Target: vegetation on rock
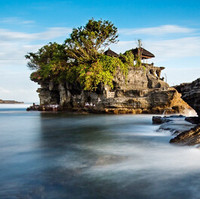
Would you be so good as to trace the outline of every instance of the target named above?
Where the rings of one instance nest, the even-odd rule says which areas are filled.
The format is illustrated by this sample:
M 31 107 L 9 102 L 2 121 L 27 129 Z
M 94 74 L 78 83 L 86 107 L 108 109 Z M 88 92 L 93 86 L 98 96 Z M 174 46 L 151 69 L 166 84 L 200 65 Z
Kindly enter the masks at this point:
M 37 53 L 29 53 L 25 56 L 28 60 L 29 58 L 28 67 L 36 71 L 31 74 L 31 80 L 38 82 L 39 81 L 52 80 L 56 82 L 63 82 L 63 81 L 79 85 L 82 89 L 90 91 L 97 89 L 100 84 L 109 85 L 112 89 L 113 85 L 113 79 L 117 70 L 120 70 L 126 78 L 129 67 L 133 67 L 134 57 L 132 53 L 128 52 L 123 55 L 121 53 L 119 57 L 111 57 L 103 54 L 104 49 L 113 43 L 117 43 L 117 29 L 111 22 L 91 19 L 84 27 L 74 28 L 69 38 L 67 38 L 63 44 L 51 43 L 48 44 L 39 49 Z

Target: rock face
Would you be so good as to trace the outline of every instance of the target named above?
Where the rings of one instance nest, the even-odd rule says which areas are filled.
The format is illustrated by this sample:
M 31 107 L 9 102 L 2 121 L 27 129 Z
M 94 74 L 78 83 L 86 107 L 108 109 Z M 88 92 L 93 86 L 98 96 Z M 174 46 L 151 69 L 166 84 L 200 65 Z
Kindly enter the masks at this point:
M 182 99 L 185 101 L 197 112 L 198 116 L 200 116 L 200 78 L 190 83 L 184 83 L 177 86 L 175 86 L 175 90 L 176 88 L 178 92 L 182 94 Z
M 165 68 L 161 67 L 156 67 L 152 65 L 145 65 L 145 67 L 132 67 L 129 71 L 126 77 L 119 71 L 115 74 L 113 81 L 114 88 L 112 89 L 107 86 L 100 86 L 96 92 L 90 92 L 81 90 L 77 85 L 73 85 L 66 83 L 55 83 L 49 80 L 48 82 L 37 82 L 42 86 L 38 90 L 39 95 L 40 99 L 40 105 L 58 104 L 65 109 L 71 109 L 75 111 L 82 109 L 88 112 L 97 112 L 116 113 L 114 114 L 123 113 L 183 113 L 185 110 L 190 108 L 187 103 L 186 103 L 181 99 L 181 95 L 174 88 L 170 88 L 167 83 L 160 79 L 160 72 Z

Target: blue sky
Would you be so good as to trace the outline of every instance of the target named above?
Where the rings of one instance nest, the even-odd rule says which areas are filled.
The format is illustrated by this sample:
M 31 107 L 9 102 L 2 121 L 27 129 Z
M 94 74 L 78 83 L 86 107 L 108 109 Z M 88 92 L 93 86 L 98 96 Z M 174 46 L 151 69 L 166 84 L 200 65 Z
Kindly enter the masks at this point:
M 51 41 L 62 43 L 69 34 L 72 28 L 85 25 L 87 21 L 93 17 L 95 20 L 103 19 L 112 21 L 119 30 L 119 41 L 117 45 L 112 45 L 111 48 L 117 52 L 121 52 L 137 46 L 137 39 L 141 39 L 143 47 L 155 54 L 156 58 L 149 60 L 149 63 L 153 62 L 157 66 L 165 66 L 166 68 L 163 72 L 163 76 L 167 76 L 167 82 L 171 85 L 193 81 L 200 76 L 200 11 L 200 1 L 198 0 L 136 0 L 103 0 L 99 1 L 91 0 L 67 0 L 63 1 L 57 0 L 17 0 L 0 0 L 0 6 L 1 10 L 0 15 L 0 99 L 12 99 L 29 102 L 36 102 L 39 100 L 36 91 L 39 86 L 35 83 L 30 81 L 29 76 L 31 72 L 26 66 L 27 61 L 23 57 L 28 52 L 36 52 L 37 49 Z

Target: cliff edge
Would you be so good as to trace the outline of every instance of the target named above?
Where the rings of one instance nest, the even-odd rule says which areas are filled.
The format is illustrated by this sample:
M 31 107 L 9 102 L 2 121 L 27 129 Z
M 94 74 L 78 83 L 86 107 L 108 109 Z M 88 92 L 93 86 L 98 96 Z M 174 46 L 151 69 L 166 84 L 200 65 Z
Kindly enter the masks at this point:
M 182 94 L 182 99 L 185 101 L 197 112 L 198 116 L 200 116 L 200 78 L 198 78 L 198 79 L 190 83 L 184 83 L 174 87 L 178 92 Z
M 130 113 L 134 114 L 141 113 L 156 113 L 160 114 L 167 113 L 182 113 L 191 107 L 182 100 L 180 95 L 175 88 L 172 88 L 165 82 L 160 77 L 161 72 L 165 67 L 156 67 L 152 64 L 144 64 L 143 67 L 130 67 L 126 78 L 119 69 L 114 76 L 113 82 L 114 88 L 107 86 L 100 85 L 97 90 L 92 92 L 86 91 L 73 84 L 69 84 L 68 82 L 56 83 L 51 80 L 47 81 L 38 80 L 37 82 L 42 86 L 37 91 L 39 94 L 41 110 L 47 110 L 50 105 L 59 105 L 59 110 L 63 110 L 82 111 L 100 113 L 112 113 L 117 114 Z

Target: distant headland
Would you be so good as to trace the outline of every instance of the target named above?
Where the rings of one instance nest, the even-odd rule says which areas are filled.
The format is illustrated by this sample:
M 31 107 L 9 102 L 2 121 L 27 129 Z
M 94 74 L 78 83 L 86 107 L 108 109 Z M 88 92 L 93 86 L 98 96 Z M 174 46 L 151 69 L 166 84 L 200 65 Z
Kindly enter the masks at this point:
M 23 104 L 25 102 L 20 102 L 13 100 L 4 100 L 0 99 L 0 104 Z

